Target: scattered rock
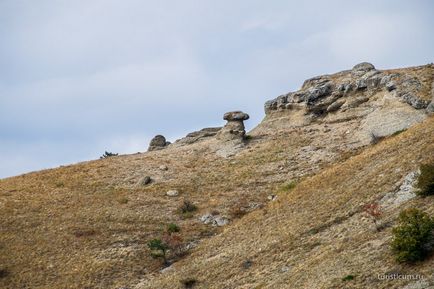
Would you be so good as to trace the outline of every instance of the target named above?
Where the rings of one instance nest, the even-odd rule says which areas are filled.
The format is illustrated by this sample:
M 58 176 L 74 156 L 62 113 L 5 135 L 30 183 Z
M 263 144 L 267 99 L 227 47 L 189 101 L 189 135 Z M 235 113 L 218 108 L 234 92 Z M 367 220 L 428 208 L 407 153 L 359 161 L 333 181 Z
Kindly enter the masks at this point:
M 162 165 L 158 168 L 163 171 L 167 171 L 168 169 L 169 168 L 165 165 Z
M 167 267 L 166 267 L 160 270 L 160 274 L 161 272 L 162 274 L 174 271 L 174 267 L 173 266 L 169 266 Z
M 284 265 L 286 266 L 282 266 L 280 270 L 283 274 L 284 273 L 290 271 L 291 267 L 290 269 L 290 266 Z
M 164 148 L 170 144 L 170 142 L 166 141 L 165 137 L 161 135 L 156 135 L 150 142 L 148 149 L 148 151 L 150 151 L 159 150 Z
M 270 195 L 266 198 L 270 201 L 275 201 L 277 199 L 277 195 L 276 195 L 272 194 L 274 195 Z
M 402 183 L 397 191 L 388 193 L 383 197 L 380 201 L 381 206 L 385 208 L 391 208 L 399 206 L 400 204 L 409 200 L 417 196 L 414 192 L 414 187 L 418 177 L 421 173 L 419 171 L 415 171 L 410 173 L 406 175 Z
M 152 178 L 150 176 L 146 176 L 142 178 L 139 182 L 140 185 L 144 186 L 150 184 L 152 182 Z
M 179 195 L 179 192 L 176 190 L 170 190 L 166 192 L 166 195 L 170 197 L 175 197 Z
M 247 260 L 243 262 L 242 266 L 244 269 L 248 269 L 252 266 L 253 262 L 251 260 Z
M 229 222 L 230 221 L 226 218 L 219 215 L 214 215 L 210 213 L 206 213 L 208 214 L 203 215 L 198 219 L 205 224 L 210 224 L 213 226 L 223 226 L 228 224 Z

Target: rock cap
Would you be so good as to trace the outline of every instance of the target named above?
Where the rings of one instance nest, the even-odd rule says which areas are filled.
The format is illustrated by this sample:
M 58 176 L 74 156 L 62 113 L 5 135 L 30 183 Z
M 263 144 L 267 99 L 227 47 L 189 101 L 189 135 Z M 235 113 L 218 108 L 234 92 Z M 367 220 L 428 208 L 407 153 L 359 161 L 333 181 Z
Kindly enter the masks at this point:
M 234 111 L 232 112 L 228 112 L 224 114 L 223 119 L 229 121 L 242 121 L 247 120 L 249 119 L 249 115 L 246 113 L 241 112 L 243 111 Z

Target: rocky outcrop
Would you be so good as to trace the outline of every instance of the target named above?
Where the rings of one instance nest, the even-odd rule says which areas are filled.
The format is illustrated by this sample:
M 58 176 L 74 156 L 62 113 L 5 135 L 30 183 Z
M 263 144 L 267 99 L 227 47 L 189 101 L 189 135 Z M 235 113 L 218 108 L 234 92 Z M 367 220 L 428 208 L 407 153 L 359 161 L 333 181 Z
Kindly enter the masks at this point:
M 150 151 L 159 150 L 164 148 L 170 144 L 170 142 L 166 141 L 166 139 L 164 136 L 160 135 L 156 135 L 150 142 L 148 149 L 148 151 Z
M 221 127 L 211 127 L 209 128 L 205 128 L 188 134 L 183 138 L 176 141 L 175 143 L 180 144 L 190 144 L 198 142 L 207 139 L 211 138 L 217 135 L 217 133 L 223 128 Z
M 423 109 L 432 110 L 434 105 L 430 105 L 430 100 L 424 99 L 421 95 L 424 88 L 419 77 L 410 73 L 403 72 L 383 71 L 377 70 L 372 64 L 364 62 L 354 66 L 352 70 L 338 73 L 334 75 L 327 75 L 319 76 L 306 80 L 299 91 L 287 93 L 265 103 L 265 113 L 269 114 L 275 111 L 301 109 L 306 109 L 307 112 L 317 116 L 335 112 L 341 109 L 353 108 L 368 100 L 377 93 L 382 91 L 387 92 L 400 101 L 408 104 L 414 108 L 419 110 Z M 358 100 L 352 99 L 352 96 L 358 96 Z
M 249 115 L 240 111 L 234 111 L 232 112 L 228 112 L 224 114 L 223 119 L 227 121 L 226 125 L 221 129 L 217 135 L 217 139 L 225 141 L 239 140 L 243 140 L 245 136 L 245 130 L 244 121 L 249 119 Z

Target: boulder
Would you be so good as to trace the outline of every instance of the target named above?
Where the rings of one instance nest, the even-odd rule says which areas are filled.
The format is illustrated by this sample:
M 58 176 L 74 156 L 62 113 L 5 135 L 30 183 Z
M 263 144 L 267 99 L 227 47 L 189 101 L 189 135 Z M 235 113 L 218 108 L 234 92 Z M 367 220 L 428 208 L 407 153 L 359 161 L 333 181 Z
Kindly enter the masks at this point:
M 170 190 L 166 192 L 166 195 L 170 197 L 175 197 L 179 195 L 179 191 L 175 190 Z
M 148 150 L 149 151 L 159 150 L 164 148 L 170 144 L 170 142 L 166 141 L 165 137 L 161 135 L 156 135 L 151 141 L 149 145 Z
M 374 70 L 375 70 L 375 66 L 372 64 L 367 62 L 363 62 L 356 65 L 352 68 L 352 73 L 355 75 L 359 75 L 359 76 L 364 74 L 369 71 Z
M 139 183 L 140 183 L 140 185 L 144 186 L 149 184 L 153 181 L 152 180 L 150 176 L 146 176 L 142 178 Z
M 228 224 L 229 222 L 230 221 L 226 218 L 219 215 L 214 215 L 210 213 L 206 213 L 208 214 L 203 215 L 198 219 L 205 224 L 210 224 L 213 226 L 223 226 Z

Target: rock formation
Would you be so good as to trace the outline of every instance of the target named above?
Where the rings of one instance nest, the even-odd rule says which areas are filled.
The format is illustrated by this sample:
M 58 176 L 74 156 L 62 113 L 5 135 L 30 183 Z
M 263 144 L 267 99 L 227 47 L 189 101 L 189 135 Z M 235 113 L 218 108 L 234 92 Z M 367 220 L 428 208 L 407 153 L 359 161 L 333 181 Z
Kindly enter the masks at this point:
M 182 144 L 190 144 L 207 139 L 208 139 L 215 136 L 222 128 L 223 127 L 209 127 L 211 128 L 206 128 L 199 130 L 201 131 L 196 131 L 188 134 L 183 138 L 176 141 L 175 143 Z
M 315 123 L 331 124 L 344 123 L 349 124 L 348 120 L 358 120 L 356 125 L 348 129 L 353 130 L 353 138 L 355 142 L 366 143 L 367 136 L 373 133 L 378 136 L 387 136 L 399 130 L 406 129 L 412 125 L 425 119 L 434 109 L 433 99 L 434 93 L 430 91 L 432 85 L 430 80 L 434 72 L 434 65 L 430 64 L 423 66 L 404 69 L 386 70 L 378 70 L 370 63 L 364 62 L 356 65 L 352 69 L 333 74 L 314 77 L 305 81 L 300 90 L 282 95 L 265 103 L 266 120 L 259 127 L 267 127 L 273 123 L 280 122 L 282 127 L 301 127 Z
M 245 129 L 243 121 L 249 119 L 249 115 L 240 111 L 234 111 L 232 112 L 228 112 L 224 114 L 223 119 L 227 121 L 226 125 L 221 129 L 217 135 L 217 138 L 224 141 L 243 140 L 245 136 Z
M 164 148 L 170 144 L 170 142 L 166 141 L 165 137 L 161 135 L 156 135 L 151 141 L 149 145 L 148 150 L 149 151 L 159 150 Z
M 374 94 L 382 91 L 389 92 L 397 99 L 410 105 L 416 109 L 426 109 L 432 100 L 423 99 L 419 96 L 424 88 L 419 77 L 405 72 L 384 71 L 376 70 L 373 64 L 364 62 L 354 66 L 352 70 L 339 72 L 333 75 L 325 75 L 319 76 L 306 80 L 299 91 L 287 93 L 265 103 L 265 112 L 268 114 L 273 111 L 287 109 L 306 108 L 308 112 L 319 115 L 331 112 L 335 112 L 341 108 L 355 107 L 364 102 L 360 99 L 352 103 L 352 99 L 347 97 L 363 94 L 365 102 Z

